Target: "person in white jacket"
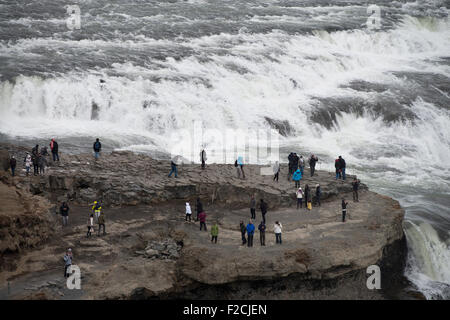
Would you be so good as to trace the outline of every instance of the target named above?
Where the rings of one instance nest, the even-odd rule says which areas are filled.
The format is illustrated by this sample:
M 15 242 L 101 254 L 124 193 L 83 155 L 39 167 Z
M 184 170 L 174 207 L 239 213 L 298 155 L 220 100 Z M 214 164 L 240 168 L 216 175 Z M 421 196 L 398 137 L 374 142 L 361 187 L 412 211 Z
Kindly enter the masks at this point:
M 24 160 L 26 169 L 26 174 L 28 177 L 32 163 L 32 159 L 30 154 L 27 151 L 27 154 Z
M 282 224 L 278 221 L 276 221 L 274 225 L 274 231 L 276 238 L 276 243 L 279 244 L 277 243 L 281 244 L 282 242 L 281 236 L 282 232 Z
M 186 214 L 185 221 L 188 221 L 188 218 L 190 223 L 191 221 L 191 217 L 192 213 L 190 205 L 187 201 L 186 204 Z
M 296 192 L 297 202 L 297 209 L 302 208 L 303 191 L 301 187 L 300 186 Z

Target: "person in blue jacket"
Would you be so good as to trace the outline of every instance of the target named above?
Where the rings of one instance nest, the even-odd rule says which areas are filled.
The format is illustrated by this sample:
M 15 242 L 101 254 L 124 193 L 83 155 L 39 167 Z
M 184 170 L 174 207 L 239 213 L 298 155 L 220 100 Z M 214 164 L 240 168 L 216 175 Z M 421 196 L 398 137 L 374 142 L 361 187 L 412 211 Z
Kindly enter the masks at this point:
M 300 187 L 300 181 L 302 177 L 302 174 L 300 169 L 297 169 L 294 173 L 292 178 L 295 182 L 295 186 L 296 188 Z
M 248 247 L 252 247 L 253 245 L 253 237 L 255 229 L 255 227 L 251 220 L 250 220 L 246 228 L 247 232 L 248 239 L 247 241 Z

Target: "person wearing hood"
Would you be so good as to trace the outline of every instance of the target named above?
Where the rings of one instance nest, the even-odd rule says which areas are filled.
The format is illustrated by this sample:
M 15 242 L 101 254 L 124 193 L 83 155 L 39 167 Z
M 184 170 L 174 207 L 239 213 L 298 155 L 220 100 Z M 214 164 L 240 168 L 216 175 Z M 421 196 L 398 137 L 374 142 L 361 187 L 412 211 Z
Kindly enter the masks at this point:
M 203 148 L 201 152 L 200 151 L 200 156 L 201 168 L 204 169 L 205 169 L 207 157 L 206 156 L 206 152 Z
M 10 165 L 13 178 L 15 175 L 15 170 L 17 162 L 14 156 L 13 155 L 10 159 Z
M 219 228 L 217 222 L 215 222 L 215 223 L 211 228 L 211 233 L 212 239 L 211 237 L 211 242 L 217 243 L 218 234 L 219 232 Z
M 245 245 L 247 243 L 246 234 L 246 227 L 243 221 L 241 219 L 240 224 L 240 228 L 242 240 L 242 245 Z
M 58 148 L 58 143 L 54 140 L 56 139 L 51 139 L 50 145 L 52 156 L 53 162 L 55 161 L 59 161 Z
M 30 172 L 30 170 L 32 163 L 32 159 L 31 155 L 27 152 L 27 154 L 24 160 L 26 171 L 26 175 L 28 176 Z
M 248 239 L 247 243 L 248 247 L 252 247 L 253 245 L 253 239 L 255 228 L 254 224 L 253 224 L 251 219 L 250 218 L 249 222 L 246 227 L 247 235 Z
M 273 167 L 273 171 L 274 175 L 273 180 L 274 181 L 276 180 L 278 183 L 280 168 L 280 166 L 278 161 L 276 161 Z
M 297 192 L 296 190 L 297 204 L 297 209 L 302 208 L 303 191 L 301 187 L 299 185 Z
M 300 169 L 297 169 L 294 173 L 292 178 L 295 183 L 295 187 L 297 188 L 300 187 L 300 181 L 302 178 L 302 174 Z
M 186 204 L 186 212 L 185 221 L 188 221 L 188 218 L 190 223 L 191 221 L 191 217 L 192 213 L 190 205 L 187 201 Z

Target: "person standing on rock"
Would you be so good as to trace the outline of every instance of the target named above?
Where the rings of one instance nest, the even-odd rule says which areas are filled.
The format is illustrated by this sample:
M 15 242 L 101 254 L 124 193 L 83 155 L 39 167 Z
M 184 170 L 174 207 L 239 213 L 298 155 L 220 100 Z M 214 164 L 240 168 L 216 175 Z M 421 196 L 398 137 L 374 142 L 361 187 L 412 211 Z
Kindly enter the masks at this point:
M 347 210 L 348 201 L 347 203 L 343 197 L 342 201 L 342 205 L 341 203 L 342 209 L 342 222 L 345 222 Z
M 241 219 L 240 224 L 240 228 L 242 239 L 242 245 L 245 245 L 247 242 L 246 235 L 245 237 L 246 233 L 246 227 L 243 221 Z
M 93 145 L 94 155 L 95 156 L 95 160 L 98 160 L 99 156 L 100 156 L 101 148 L 102 147 L 100 142 L 99 139 L 100 138 L 97 138 Z
M 72 264 L 73 257 L 72 253 L 72 249 L 70 248 L 69 248 L 63 258 L 64 260 L 65 265 L 64 272 L 64 277 L 67 278 L 69 277 L 68 269 Z
M 32 161 L 34 174 L 35 176 L 39 174 L 39 156 L 40 156 L 38 152 L 38 154 L 34 154 L 33 152 L 32 157 Z
M 246 228 L 248 240 L 247 243 L 248 247 L 252 247 L 253 245 L 253 239 L 255 228 L 254 223 L 253 225 L 251 218 L 248 223 Z
M 192 213 L 190 205 L 187 201 L 186 204 L 186 210 L 185 221 L 188 221 L 188 218 L 190 223 L 191 221 L 191 217 Z
M 273 171 L 274 175 L 273 180 L 274 182 L 276 179 L 277 183 L 279 179 L 280 166 L 278 161 L 276 161 L 273 167 Z
M 213 242 L 217 243 L 218 234 L 219 232 L 219 228 L 217 222 L 215 222 L 215 223 L 211 228 L 211 237 L 212 235 L 211 242 L 215 241 Z
M 299 185 L 297 192 L 296 190 L 297 204 L 297 209 L 302 208 L 303 192 L 302 188 Z
M 94 224 L 93 219 L 94 221 L 94 216 L 92 212 L 89 217 L 87 226 L 88 230 L 86 236 L 87 238 L 91 237 L 93 231 L 95 231 L 94 228 Z
M 207 231 L 206 220 L 206 214 L 203 210 L 199 215 L 200 225 L 200 231 L 204 228 L 205 231 Z
M 309 160 L 309 162 L 311 173 L 311 178 L 314 174 L 315 170 L 315 166 L 318 161 L 318 157 L 313 154 L 312 154 Z
M 15 170 L 17 163 L 17 162 L 14 156 L 13 155 L 10 159 L 10 165 L 11 171 L 13 178 L 15 175 Z
M 169 177 L 171 177 L 172 173 L 175 173 L 175 178 L 179 177 L 178 176 L 177 164 L 173 161 L 171 161 L 171 170 L 168 176 Z
M 276 243 L 278 244 L 282 244 L 282 240 L 281 236 L 282 232 L 282 224 L 278 221 L 276 221 L 274 225 L 274 231 L 276 238 Z
M 206 152 L 203 148 L 202 151 L 200 153 L 201 168 L 204 169 L 205 169 L 207 157 L 206 156 Z
M 245 174 L 243 169 L 244 165 L 243 158 L 242 156 L 239 156 L 237 160 L 237 163 L 239 167 L 238 168 L 238 173 L 240 170 L 240 174 L 242 174 L 242 179 L 245 179 Z
M 199 214 L 204 211 L 203 208 L 203 206 L 201 202 L 199 197 L 197 198 L 196 207 L 196 221 L 200 220 L 199 219 Z
M 28 176 L 30 172 L 30 170 L 32 163 L 32 159 L 31 155 L 27 152 L 27 154 L 24 160 L 26 171 L 26 175 Z
M 256 201 L 254 193 L 253 195 L 252 193 L 250 205 L 251 219 L 256 219 Z
M 47 161 L 44 155 L 40 154 L 39 153 L 38 161 L 39 169 L 39 173 L 40 175 L 44 175 L 45 173 L 45 168 L 47 164 Z
M 39 152 L 39 145 L 37 144 L 36 143 L 35 147 L 32 148 L 32 153 L 31 151 L 32 156 L 35 155 L 33 156 L 37 156 Z
M 60 208 L 60 213 L 62 217 L 62 225 L 63 227 L 67 226 L 68 223 L 69 207 L 66 202 L 63 202 Z
M 358 192 L 360 183 L 360 180 L 355 177 L 352 183 L 353 195 L 353 201 L 355 202 L 359 202 Z
M 294 171 L 293 168 L 294 154 L 291 152 L 288 157 L 289 164 L 288 179 L 289 181 Z
M 346 163 L 344 159 L 340 156 L 339 157 L 340 169 L 341 169 L 342 177 L 343 180 L 346 180 Z
M 293 159 L 293 172 L 294 172 L 298 169 L 299 163 L 299 156 L 295 153 L 294 152 Z
M 94 201 L 94 205 L 92 207 L 92 211 L 94 212 L 97 223 L 98 223 L 98 220 L 102 210 L 102 208 L 101 204 L 96 201 Z
M 102 227 L 103 229 L 103 235 L 106 235 L 105 224 L 106 220 L 105 222 L 105 216 L 103 210 L 100 214 L 99 218 L 98 219 L 98 225 L 99 223 L 98 232 L 98 236 L 100 236 L 100 231 Z
M 303 176 L 304 172 L 305 162 L 303 156 L 300 156 L 299 163 L 299 168 Z
M 265 236 L 266 226 L 264 222 L 262 220 L 258 227 L 258 229 L 260 233 L 260 242 L 261 246 L 265 246 Z
M 338 158 L 336 159 L 335 160 L 335 168 L 336 176 L 335 178 L 336 180 L 341 178 L 341 173 L 340 162 Z
M 305 205 L 305 209 L 309 209 L 309 208 L 311 201 L 311 193 L 310 188 L 308 184 L 305 185 L 304 197 Z
M 266 215 L 268 207 L 267 203 L 262 199 L 260 199 L 260 206 L 262 217 L 263 222 L 266 223 L 265 215 Z
M 58 148 L 58 143 L 54 140 L 56 139 L 51 139 L 50 145 L 52 156 L 53 162 L 58 161 L 59 161 Z
M 321 206 L 321 195 L 322 193 L 320 184 L 317 184 L 316 186 L 315 197 L 315 201 L 316 205 Z
M 300 181 L 302 178 L 302 174 L 300 169 L 298 169 L 293 173 L 293 177 L 292 178 L 295 183 L 295 187 L 297 188 L 300 187 Z

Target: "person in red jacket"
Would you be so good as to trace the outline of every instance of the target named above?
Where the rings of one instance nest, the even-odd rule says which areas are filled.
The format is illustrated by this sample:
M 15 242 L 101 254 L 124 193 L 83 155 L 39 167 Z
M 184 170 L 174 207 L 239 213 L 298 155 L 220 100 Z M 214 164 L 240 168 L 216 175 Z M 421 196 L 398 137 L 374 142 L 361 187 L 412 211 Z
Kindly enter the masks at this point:
M 200 232 L 204 226 L 204 230 L 207 231 L 206 220 L 206 214 L 203 210 L 199 215 L 200 225 Z

